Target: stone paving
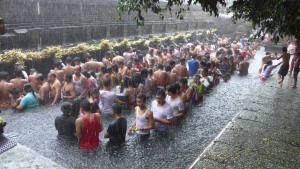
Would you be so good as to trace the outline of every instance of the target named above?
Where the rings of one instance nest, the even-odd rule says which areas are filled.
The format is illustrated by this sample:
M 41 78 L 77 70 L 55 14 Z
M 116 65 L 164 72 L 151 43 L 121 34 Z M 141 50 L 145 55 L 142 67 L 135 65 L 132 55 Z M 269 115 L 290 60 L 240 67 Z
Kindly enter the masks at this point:
M 289 88 L 292 81 L 292 77 L 287 77 L 282 88 L 277 83 L 277 73 L 248 96 L 247 102 L 241 110 L 214 141 L 196 160 L 190 168 L 198 169 L 203 168 L 300 168 L 300 90 Z

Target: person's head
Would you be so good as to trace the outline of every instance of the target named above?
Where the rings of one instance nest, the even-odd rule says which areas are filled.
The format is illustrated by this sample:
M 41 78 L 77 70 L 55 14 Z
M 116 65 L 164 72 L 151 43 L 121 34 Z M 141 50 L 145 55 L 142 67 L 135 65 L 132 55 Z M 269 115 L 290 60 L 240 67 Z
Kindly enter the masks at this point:
M 4 71 L 0 71 L 0 80 L 7 80 L 8 78 L 8 74 L 9 76 L 8 72 Z
M 164 66 L 163 68 L 163 64 L 157 64 L 157 68 L 161 70 L 163 70 Z
M 162 50 L 164 55 L 167 55 L 168 51 L 168 49 L 167 48 L 163 48 L 163 50 Z
M 239 56 L 238 59 L 239 63 L 240 62 L 244 61 L 244 57 L 243 56 Z
M 90 113 L 91 107 L 91 103 L 89 101 L 85 99 L 86 100 L 83 100 L 80 104 L 80 111 L 84 113 Z
M 20 97 L 21 95 L 20 90 L 16 87 L 14 87 L 10 89 L 9 93 L 16 99 Z
M 192 59 L 196 60 L 195 59 L 197 58 L 197 55 L 196 54 L 192 54 Z
M 73 60 L 74 64 L 76 65 L 80 65 L 81 61 L 79 57 L 75 57 Z
M 62 103 L 61 107 L 61 111 L 62 111 L 64 115 L 69 116 L 71 115 L 72 109 L 72 104 L 68 102 L 63 102 L 65 103 Z
M 181 65 L 185 65 L 186 59 L 185 58 L 181 58 L 180 61 Z
M 113 54 L 109 51 L 108 50 L 105 54 L 105 58 L 109 60 L 111 59 L 112 55 Z
M 81 73 L 87 78 L 87 79 L 91 77 L 90 73 L 86 70 Z
M 64 76 L 64 81 L 68 83 L 72 82 L 72 80 L 73 78 L 71 73 L 69 72 L 67 72 Z
M 180 92 L 180 86 L 178 82 L 177 82 L 173 84 L 176 90 L 176 93 L 179 94 Z
M 206 67 L 206 62 L 202 61 L 201 63 L 200 61 L 200 68 L 202 68 Z
M 16 77 L 20 77 L 18 78 L 22 77 L 23 74 L 21 69 L 16 69 L 14 73 Z
M 63 69 L 62 68 L 62 62 L 60 61 L 55 61 L 54 63 L 54 67 L 58 69 L 59 70 Z
M 31 68 L 29 72 L 30 72 L 31 76 L 32 75 L 38 72 L 35 70 L 37 69 Z
M 162 56 L 162 53 L 159 49 L 156 53 L 157 56 Z
M 283 47 L 282 50 L 283 53 L 286 53 L 287 51 L 287 47 Z
M 114 116 L 120 116 L 122 112 L 122 108 L 119 104 L 115 103 L 113 103 L 112 106 L 112 116 L 116 117 Z
M 132 68 L 132 63 L 133 62 L 129 61 L 127 63 L 127 68 L 130 69 Z
M 111 67 L 113 72 L 118 73 L 118 65 L 117 64 L 113 64 Z
M 24 85 L 24 89 L 23 89 L 26 94 L 32 92 L 33 96 L 36 97 L 36 95 L 35 95 L 33 90 L 31 84 L 28 83 Z
M 138 95 L 136 99 L 136 102 L 137 106 L 141 107 L 144 106 L 145 106 L 146 100 L 146 95 L 141 93 L 141 94 Z
M 269 52 L 266 52 L 266 55 L 271 55 L 271 52 L 267 51 Z
M 225 56 L 222 60 L 223 65 L 224 64 L 228 63 L 228 58 L 226 57 Z
M 152 76 L 153 74 L 153 69 L 151 68 L 149 68 L 147 69 L 148 75 Z
M 171 72 L 172 68 L 170 65 L 166 65 L 165 68 L 166 73 L 167 72 Z
M 91 76 L 92 77 L 96 78 L 96 73 L 92 70 L 91 70 L 88 72 Z
M 105 78 L 104 80 L 103 78 L 103 86 L 107 88 L 110 88 L 111 86 L 111 82 L 109 78 Z
M 171 60 L 169 63 L 169 65 L 172 67 L 170 68 L 174 68 L 176 63 L 174 60 Z
M 107 67 L 106 66 L 102 66 L 100 69 L 100 70 L 102 73 L 103 74 L 107 73 Z
M 124 65 L 124 61 L 120 61 L 116 64 L 118 64 L 118 68 L 123 68 Z
M 143 79 L 147 78 L 148 72 L 148 71 L 146 68 L 142 68 L 141 70 L 141 74 L 142 78 L 145 78 Z
M 42 74 L 37 74 L 36 77 L 36 81 L 38 85 L 42 85 L 44 81 L 44 78 Z
M 179 80 L 179 84 L 181 89 L 184 88 L 188 85 L 188 81 L 187 78 L 183 77 Z
M 90 61 L 92 58 L 90 54 L 88 53 L 84 53 L 83 56 L 84 57 L 86 61 Z
M 200 75 L 199 74 L 195 74 L 193 77 L 193 80 L 194 84 L 198 84 L 200 80 Z
M 81 67 L 78 65 L 77 64 L 74 68 L 74 73 L 76 76 L 80 76 L 81 74 Z
M 66 63 L 69 64 L 73 63 L 72 62 L 72 58 L 71 57 L 67 57 L 66 59 Z
M 149 49 L 149 54 L 152 56 L 154 53 L 154 49 L 152 48 Z
M 90 95 L 88 96 L 94 100 L 96 99 L 97 101 L 99 98 L 99 90 L 95 89 L 97 88 L 92 88 L 89 92 L 88 94 Z
M 142 77 L 140 72 L 137 72 L 133 74 L 132 79 L 133 83 L 133 87 L 137 88 L 140 83 L 142 83 Z
M 203 68 L 201 72 L 202 77 L 207 77 L 208 75 L 208 68 Z
M 56 79 L 56 74 L 52 73 L 49 73 L 48 75 L 48 79 L 50 82 L 54 82 Z
M 165 101 L 166 94 L 164 90 L 160 89 L 162 90 L 158 90 L 156 94 L 156 100 L 158 104 L 163 105 L 164 105 Z
M 176 88 L 174 84 L 171 84 L 167 86 L 167 93 L 169 96 L 173 96 L 177 94 Z

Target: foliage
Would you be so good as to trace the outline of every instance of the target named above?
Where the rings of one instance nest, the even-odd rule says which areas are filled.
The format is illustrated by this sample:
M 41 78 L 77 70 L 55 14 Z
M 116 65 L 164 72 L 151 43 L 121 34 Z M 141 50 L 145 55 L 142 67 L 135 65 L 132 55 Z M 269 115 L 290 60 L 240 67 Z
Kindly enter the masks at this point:
M 242 0 L 237 0 L 239 1 L 234 1 L 233 5 L 229 8 L 230 12 L 233 12 L 232 20 L 235 22 L 239 19 L 242 19 L 253 22 L 252 23 L 253 28 L 259 29 L 257 35 L 269 33 L 274 34 L 272 35 L 277 38 L 273 39 L 277 42 L 279 37 L 283 38 L 285 36 L 295 36 L 296 38 L 300 38 L 300 28 L 299 30 L 300 24 L 300 4 L 298 0 L 274 0 L 262 1 L 254 0 L 250 1 Z
M 156 14 L 158 14 L 160 19 L 164 19 L 164 12 L 168 12 L 172 13 L 175 8 L 173 7 L 177 6 L 178 8 L 175 12 L 176 17 L 179 19 L 183 19 L 183 16 L 184 12 L 190 10 L 190 6 L 193 5 L 200 5 L 203 11 L 208 12 L 212 15 L 218 16 L 219 12 L 217 5 L 219 3 L 224 6 L 225 6 L 226 2 L 226 0 L 167 0 L 167 2 L 163 2 L 159 0 L 119 0 L 116 6 L 117 12 L 118 10 L 118 15 L 120 19 L 125 12 L 129 14 L 131 13 L 135 13 L 135 17 L 133 18 L 136 23 L 139 27 L 144 25 L 144 21 L 143 12 L 147 12 L 150 11 Z

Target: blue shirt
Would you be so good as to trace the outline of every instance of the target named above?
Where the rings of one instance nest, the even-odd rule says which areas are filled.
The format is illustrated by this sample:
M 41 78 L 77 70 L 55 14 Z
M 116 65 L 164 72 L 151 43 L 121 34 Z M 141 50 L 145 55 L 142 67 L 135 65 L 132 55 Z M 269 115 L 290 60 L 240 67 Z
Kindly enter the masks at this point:
M 199 66 L 199 62 L 196 60 L 193 59 L 188 61 L 189 72 L 193 74 L 195 74 L 197 71 Z
M 39 104 L 37 95 L 34 96 L 32 92 L 28 92 L 30 93 L 27 93 L 25 97 L 22 98 L 20 105 L 24 107 L 24 110 L 27 110 L 37 107 L 38 105 Z

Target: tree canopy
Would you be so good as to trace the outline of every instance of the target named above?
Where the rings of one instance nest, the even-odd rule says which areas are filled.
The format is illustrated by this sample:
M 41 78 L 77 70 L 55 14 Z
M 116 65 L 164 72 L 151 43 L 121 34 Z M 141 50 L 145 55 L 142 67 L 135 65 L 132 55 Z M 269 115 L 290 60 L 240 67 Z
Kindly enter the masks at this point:
M 240 19 L 252 22 L 253 28 L 258 30 L 257 34 L 258 36 L 263 35 L 266 33 L 271 33 L 277 41 L 279 37 L 290 36 L 300 39 L 300 0 L 237 0 L 233 1 L 233 5 L 228 7 L 228 11 L 232 14 L 231 18 L 234 23 Z M 168 0 L 164 1 L 154 0 L 119 0 L 116 7 L 119 12 L 120 17 L 125 12 L 129 14 L 134 13 L 134 20 L 138 26 L 142 26 L 145 20 L 144 15 L 150 11 L 158 15 L 160 19 L 164 19 L 165 12 L 169 12 L 175 14 L 178 19 L 184 19 L 184 12 L 189 10 L 191 5 L 200 5 L 203 11 L 207 12 L 211 15 L 215 16 L 219 16 L 219 6 L 226 6 L 226 0 Z M 174 7 L 178 7 L 174 13 Z

